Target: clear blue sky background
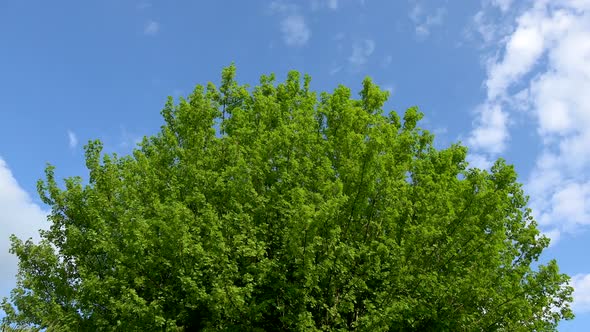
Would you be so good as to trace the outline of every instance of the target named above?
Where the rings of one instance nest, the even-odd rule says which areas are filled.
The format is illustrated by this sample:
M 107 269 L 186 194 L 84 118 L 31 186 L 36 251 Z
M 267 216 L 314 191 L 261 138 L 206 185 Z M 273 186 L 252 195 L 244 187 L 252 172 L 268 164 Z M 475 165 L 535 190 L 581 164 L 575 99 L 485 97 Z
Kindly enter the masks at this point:
M 426 115 L 422 125 L 436 134 L 438 147 L 460 140 L 471 148 L 469 160 L 477 167 L 488 167 L 491 161 L 502 156 L 516 166 L 543 231 L 554 240 L 542 259 L 557 258 L 563 271 L 574 277 L 576 320 L 560 325 L 561 331 L 583 331 L 590 325 L 590 262 L 587 255 L 590 217 L 590 99 L 590 9 L 590 0 L 517 1 L 503 0 L 461 1 L 388 1 L 366 0 L 258 1 L 59 1 L 1 0 L 0 9 L 0 251 L 0 297 L 7 296 L 14 282 L 15 260 L 7 253 L 9 233 L 32 237 L 43 223 L 45 208 L 37 198 L 35 184 L 48 161 L 56 166 L 58 176 L 86 175 L 82 146 L 90 139 L 102 139 L 108 152 L 128 153 L 140 137 L 156 133 L 162 122 L 159 113 L 167 96 L 186 96 L 198 83 L 218 82 L 222 68 L 235 61 L 240 82 L 255 84 L 261 74 L 275 72 L 281 80 L 292 68 L 311 75 L 314 90 L 330 90 L 342 83 L 358 91 L 362 80 L 367 75 L 393 94 L 386 108 L 400 112 L 416 104 Z

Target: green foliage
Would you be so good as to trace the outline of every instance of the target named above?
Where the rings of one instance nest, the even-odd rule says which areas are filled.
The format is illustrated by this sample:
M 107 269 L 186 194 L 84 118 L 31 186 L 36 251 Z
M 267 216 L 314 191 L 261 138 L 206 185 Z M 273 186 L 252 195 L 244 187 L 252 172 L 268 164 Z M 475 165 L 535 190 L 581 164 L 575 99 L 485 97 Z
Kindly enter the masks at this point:
M 58 186 L 51 165 L 38 187 L 42 200 L 51 207 L 50 226 L 37 244 L 12 237 L 12 252 L 20 258 L 18 285 L 3 305 L 7 315 L 4 326 L 45 328 L 58 331 L 101 330 L 107 331 L 200 330 L 262 331 L 266 330 L 459 331 L 552 331 L 561 319 L 572 319 L 570 278 L 559 273 L 555 261 L 533 268 L 549 240 L 539 234 L 513 167 L 499 159 L 490 171 L 467 168 L 465 147 L 456 144 L 440 151 L 433 147 L 433 135 L 417 127 L 422 115 L 415 107 L 407 110 L 402 120 L 394 111 L 384 116 L 382 107 L 389 95 L 366 78 L 358 101 L 344 85 L 320 96 L 310 90 L 310 78 L 291 71 L 284 83 L 276 84 L 274 76 L 262 76 L 259 85 L 251 89 L 236 82 L 234 65 L 223 70 L 221 87 L 199 85 L 187 99 L 168 100 L 162 112 L 165 122 L 157 136 L 145 138 L 131 156 L 103 155 L 100 141 L 90 142 L 85 149 L 90 181 L 84 186 L 80 177 L 65 179 L 65 188 Z

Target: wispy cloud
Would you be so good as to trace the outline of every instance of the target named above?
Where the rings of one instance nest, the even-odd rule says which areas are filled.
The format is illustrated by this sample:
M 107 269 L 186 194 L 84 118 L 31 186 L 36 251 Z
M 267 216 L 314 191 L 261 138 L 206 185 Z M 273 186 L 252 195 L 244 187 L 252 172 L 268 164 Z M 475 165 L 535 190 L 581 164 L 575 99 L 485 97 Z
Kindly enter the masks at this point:
M 483 6 L 473 16 L 470 23 L 466 27 L 464 31 L 464 36 L 480 49 L 495 48 L 499 45 L 505 45 L 506 38 L 514 32 L 514 20 L 519 14 L 518 9 L 512 5 L 513 0 L 482 0 Z M 496 8 L 500 8 L 501 14 L 497 13 Z
M 311 37 L 311 31 L 304 16 L 300 12 L 298 6 L 293 4 L 280 1 L 272 1 L 269 7 L 272 13 L 281 16 L 280 27 L 284 43 L 288 46 L 293 47 L 300 47 L 306 45 Z
M 328 8 L 332 9 L 333 10 L 339 9 L 338 8 L 338 0 L 327 0 L 328 4 Z
M 78 139 L 75 133 L 70 130 L 69 129 L 67 133 L 68 135 L 68 140 L 69 146 L 71 149 L 75 149 L 77 147 L 78 143 Z
M 361 66 L 367 63 L 368 59 L 373 53 L 376 46 L 374 40 L 368 39 L 363 40 L 355 42 L 352 46 L 352 52 L 348 59 L 349 64 L 356 67 Z
M 133 133 L 127 130 L 128 129 L 124 126 L 120 126 L 120 140 L 119 145 L 118 147 L 122 149 L 132 149 L 134 148 L 142 141 L 143 137 L 139 135 Z
M 272 1 L 269 6 L 269 10 L 270 9 L 272 13 L 285 14 L 293 13 L 298 11 L 298 9 L 297 5 L 281 0 L 277 0 L 279 1 Z
M 152 7 L 152 4 L 148 2 L 141 2 L 137 4 L 136 7 L 139 10 L 144 10 Z
M 393 94 L 394 90 L 394 85 L 392 84 L 383 84 L 381 88 L 386 91 L 389 92 L 390 97 Z
M 472 21 L 470 25 L 465 31 L 465 36 L 469 39 L 476 39 L 478 44 L 481 44 L 483 38 L 483 45 L 489 45 L 496 37 L 496 28 L 495 24 L 489 22 L 489 20 L 484 10 L 480 10 L 472 17 Z M 475 35 L 474 37 L 474 32 L 476 32 Z
M 289 15 L 283 19 L 281 23 L 281 30 L 283 34 L 283 38 L 285 43 L 289 46 L 302 46 L 306 44 L 311 36 L 311 32 L 308 27 L 303 16 L 299 15 Z
M 392 55 L 388 55 L 384 57 L 381 64 L 383 68 L 386 68 L 390 66 L 393 61 L 393 57 Z
M 438 8 L 432 13 L 427 13 L 424 9 L 422 5 L 418 3 L 412 9 L 410 13 L 410 19 L 414 22 L 415 26 L 415 31 L 416 35 L 422 38 L 427 37 L 430 33 L 433 27 L 441 25 L 446 15 L 446 9 L 442 8 Z
M 493 0 L 491 1 L 492 5 L 493 5 L 497 7 L 503 12 L 505 12 L 509 10 L 511 5 L 513 1 L 514 0 Z
M 153 20 L 151 20 L 147 22 L 144 28 L 144 34 L 146 35 L 153 36 L 159 33 L 160 29 L 160 24 L 157 22 Z
M 315 11 L 323 8 L 326 7 L 331 10 L 337 10 L 339 7 L 339 1 L 337 0 L 313 0 L 310 2 L 311 8 L 311 9 Z
M 333 65 L 330 70 L 329 73 L 331 75 L 335 75 L 339 73 L 344 68 L 341 66 L 337 65 Z
M 32 238 L 37 241 L 38 237 L 38 230 L 45 227 L 47 212 L 42 210 L 37 204 L 33 203 L 29 195 L 18 183 L 14 177 L 6 162 L 0 156 L 0 212 L 0 234 L 0 291 L 5 291 L 13 287 L 15 283 L 15 275 L 17 271 L 17 261 L 16 257 L 8 252 L 10 247 L 9 236 L 13 234 L 22 239 Z M 10 294 L 4 294 L 0 293 L 0 297 L 8 296 Z

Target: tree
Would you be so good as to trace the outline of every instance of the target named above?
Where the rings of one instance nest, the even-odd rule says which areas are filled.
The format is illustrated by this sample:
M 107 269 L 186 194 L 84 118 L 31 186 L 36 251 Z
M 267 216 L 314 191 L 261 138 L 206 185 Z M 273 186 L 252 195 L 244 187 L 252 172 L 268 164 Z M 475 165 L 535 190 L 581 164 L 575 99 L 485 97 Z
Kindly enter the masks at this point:
M 175 104 L 170 97 L 162 112 L 165 123 L 157 135 L 144 139 L 129 157 L 103 153 L 100 141 L 90 141 L 85 148 L 89 180 L 85 185 L 80 177 L 65 178 L 65 188 L 58 185 L 52 165 L 46 168 L 46 179 L 37 183 L 41 199 L 51 207 L 50 226 L 38 244 L 12 237 L 12 251 L 20 259 L 18 281 L 9 301 L 4 299 L 5 326 L 48 328 L 61 331 L 96 330 L 150 331 L 155 330 L 238 330 L 489 331 L 553 331 L 560 319 L 571 319 L 572 288 L 568 286 L 568 276 L 559 273 L 555 260 L 540 266 L 536 260 L 550 241 L 539 233 L 513 167 L 500 160 L 488 171 L 467 167 L 466 148 L 458 144 L 440 150 L 433 147 L 433 135 L 417 126 L 422 114 L 415 108 L 408 109 L 401 120 L 396 112 L 382 113 L 389 94 L 365 78 L 359 99 L 353 99 L 349 88 L 340 85 L 331 93 L 316 94 L 310 90 L 310 78 L 291 71 L 284 83 L 277 84 L 273 75 L 261 77 L 259 85 L 251 89 L 236 82 L 234 65 L 223 70 L 221 86 L 197 86 L 191 95 Z

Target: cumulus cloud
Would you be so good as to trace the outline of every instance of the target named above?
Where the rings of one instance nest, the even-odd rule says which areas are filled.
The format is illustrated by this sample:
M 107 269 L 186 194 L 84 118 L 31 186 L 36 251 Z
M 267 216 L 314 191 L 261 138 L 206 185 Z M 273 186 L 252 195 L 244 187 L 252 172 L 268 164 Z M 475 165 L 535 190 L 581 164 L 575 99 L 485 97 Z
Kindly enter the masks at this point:
M 540 10 L 532 10 L 531 12 L 527 12 L 518 19 L 518 27 L 509 38 L 506 44 L 503 57 L 500 61 L 492 62 L 488 70 L 488 78 L 485 84 L 488 92 L 488 99 L 493 100 L 504 95 L 508 87 L 516 82 L 525 74 L 529 72 L 538 61 L 545 49 L 543 32 L 541 27 L 538 22 L 542 13 Z
M 492 56 L 485 59 L 487 64 L 487 78 L 484 83 L 487 91 L 487 98 L 476 112 L 475 126 L 468 141 L 471 146 L 483 153 L 496 154 L 503 152 L 509 138 L 508 126 L 509 114 L 501 109 L 511 100 L 509 88 L 515 85 L 538 64 L 542 55 L 546 52 L 547 44 L 544 27 L 540 23 L 546 13 L 546 8 L 537 4 L 516 19 L 516 28 L 503 38 L 504 42 L 499 56 Z M 494 28 L 490 26 L 483 28 L 481 32 L 485 40 L 494 38 Z M 479 12 L 476 16 L 477 20 L 484 21 L 484 12 Z
M 486 103 L 479 107 L 478 111 L 478 117 L 476 126 L 468 139 L 468 144 L 475 149 L 493 153 L 499 153 L 503 151 L 505 147 L 505 142 L 508 136 L 508 114 L 502 110 L 501 105 Z
M 412 9 L 410 13 L 410 18 L 415 24 L 415 30 L 416 34 L 420 37 L 427 37 L 430 33 L 432 28 L 442 24 L 444 19 L 446 15 L 446 9 L 442 8 L 437 8 L 434 12 L 430 14 L 425 11 L 421 4 L 417 3 Z
M 571 281 L 571 285 L 574 289 L 574 301 L 572 305 L 573 311 L 577 314 L 587 313 L 590 312 L 590 274 L 579 274 L 572 277 Z
M 311 37 L 311 31 L 304 16 L 300 13 L 299 9 L 296 5 L 284 2 L 276 1 L 270 3 L 269 7 L 272 13 L 281 16 L 280 27 L 284 43 L 288 46 L 297 47 L 306 45 Z
M 479 153 L 491 156 L 502 152 L 509 138 L 507 128 L 512 112 L 526 110 L 539 137 L 540 151 L 526 184 L 527 193 L 531 196 L 530 204 L 539 223 L 557 239 L 561 232 L 572 232 L 590 224 L 590 101 L 590 62 L 590 0 L 540 0 L 531 3 L 531 7 L 518 14 L 511 31 L 499 39 L 501 47 L 497 55 L 488 58 L 487 77 L 484 83 L 487 91 L 487 97 L 477 115 L 469 142 Z
M 78 140 L 76 134 L 70 130 L 68 130 L 68 143 L 70 148 L 72 149 L 76 148 L 78 144 Z
M 152 36 L 157 35 L 160 30 L 160 25 L 158 22 L 151 20 L 147 22 L 144 28 L 144 34 L 147 35 Z
M 8 252 L 10 245 L 9 237 L 12 233 L 22 239 L 32 238 L 38 240 L 38 230 L 42 228 L 46 220 L 47 214 L 42 208 L 33 202 L 27 192 L 20 187 L 13 175 L 6 162 L 0 157 L 0 263 L 0 291 L 3 292 L 11 288 L 15 285 L 15 277 L 17 270 L 17 261 L 16 257 Z M 9 294 L 0 294 L 0 297 L 7 296 Z
M 370 56 L 372 55 L 375 49 L 375 42 L 370 39 L 363 40 L 353 43 L 352 49 L 352 53 L 348 59 L 349 63 L 354 66 L 361 66 L 365 64 Z
M 528 186 L 531 190 L 532 203 L 540 219 L 547 224 L 557 224 L 565 231 L 574 231 L 580 226 L 590 224 L 590 157 L 590 97 L 583 91 L 590 91 L 590 19 L 590 3 L 579 1 L 563 1 L 563 7 L 550 12 L 539 18 L 538 25 L 542 27 L 547 44 L 546 55 L 548 61 L 547 70 L 532 80 L 529 86 L 532 108 L 537 119 L 537 129 L 543 143 L 543 153 L 537 160 L 535 169 L 529 180 Z

